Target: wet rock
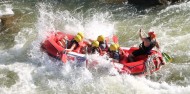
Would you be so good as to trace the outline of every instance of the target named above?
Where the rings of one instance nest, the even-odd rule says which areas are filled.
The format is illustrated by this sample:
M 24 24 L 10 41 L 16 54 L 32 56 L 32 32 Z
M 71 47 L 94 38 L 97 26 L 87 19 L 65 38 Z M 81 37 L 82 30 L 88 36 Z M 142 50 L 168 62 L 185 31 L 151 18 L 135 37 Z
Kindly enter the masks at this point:
M 1 31 L 3 29 L 4 30 L 12 26 L 13 24 L 13 22 L 15 18 L 13 15 L 12 17 L 2 18 L 1 19 L 1 29 L 2 27 Z
M 185 0 L 128 0 L 129 5 L 130 4 L 139 5 L 151 6 L 158 5 L 166 5 L 173 4 L 178 2 L 182 2 Z
M 130 4 L 141 6 L 147 6 L 162 5 L 167 5 L 176 3 L 180 2 L 184 2 L 186 0 L 105 0 L 106 3 L 125 3 L 126 2 Z
M 130 4 L 141 5 L 160 5 L 162 3 L 159 1 L 163 1 L 163 2 L 167 0 L 128 0 L 129 5 Z
M 13 16 L 14 16 L 14 13 L 11 7 L 11 5 L 3 4 L 4 5 L 0 5 L 0 31 L 4 28 L 5 28 L 11 24 L 13 22 L 11 21 Z

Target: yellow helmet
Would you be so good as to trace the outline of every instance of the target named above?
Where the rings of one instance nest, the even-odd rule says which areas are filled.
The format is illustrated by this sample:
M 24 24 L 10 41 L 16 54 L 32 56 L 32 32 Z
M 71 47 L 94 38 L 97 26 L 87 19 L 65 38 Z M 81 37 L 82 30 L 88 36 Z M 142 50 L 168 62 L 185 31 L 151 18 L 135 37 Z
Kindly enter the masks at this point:
M 116 43 L 117 49 L 120 47 L 118 43 Z
M 97 39 L 97 41 L 102 42 L 106 39 L 105 38 L 103 35 L 99 35 Z
M 81 36 L 80 35 L 76 35 L 74 38 L 74 40 L 78 41 L 76 42 L 81 42 L 82 40 Z
M 111 44 L 109 49 L 111 50 L 109 51 L 117 51 L 118 49 L 118 48 L 117 44 Z
M 83 40 L 84 36 L 83 32 L 78 32 L 77 35 L 79 35 Z
M 92 47 L 99 47 L 99 42 L 96 40 L 95 39 L 92 43 Z

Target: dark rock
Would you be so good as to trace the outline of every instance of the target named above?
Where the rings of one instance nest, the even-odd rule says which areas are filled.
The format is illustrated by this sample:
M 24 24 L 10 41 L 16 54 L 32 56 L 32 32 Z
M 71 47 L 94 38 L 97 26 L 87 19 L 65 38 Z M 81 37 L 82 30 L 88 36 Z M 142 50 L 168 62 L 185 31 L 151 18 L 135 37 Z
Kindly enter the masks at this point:
M 161 3 L 160 0 L 128 0 L 128 2 L 129 4 L 134 4 L 134 5 L 161 5 Z M 163 0 L 162 1 L 163 1 Z M 165 0 L 164 0 L 165 1 Z
M 123 3 L 127 1 L 128 0 L 105 0 L 106 3 Z
M 120 3 L 121 4 L 127 2 L 127 3 L 139 6 L 149 6 L 162 5 L 166 5 L 173 4 L 181 2 L 184 2 L 186 0 L 105 0 L 106 3 Z
M 167 5 L 176 3 L 185 1 L 183 0 L 128 0 L 129 5 L 130 4 L 139 5 L 139 6 L 143 5 L 147 6 L 160 5 Z

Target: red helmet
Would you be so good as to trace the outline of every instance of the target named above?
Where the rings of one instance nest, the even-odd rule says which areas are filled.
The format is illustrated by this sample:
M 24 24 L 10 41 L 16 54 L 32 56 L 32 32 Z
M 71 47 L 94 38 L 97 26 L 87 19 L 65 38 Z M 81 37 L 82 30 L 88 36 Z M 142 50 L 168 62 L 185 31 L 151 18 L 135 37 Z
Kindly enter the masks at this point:
M 152 38 L 155 38 L 156 36 L 156 34 L 152 31 L 147 34 Z

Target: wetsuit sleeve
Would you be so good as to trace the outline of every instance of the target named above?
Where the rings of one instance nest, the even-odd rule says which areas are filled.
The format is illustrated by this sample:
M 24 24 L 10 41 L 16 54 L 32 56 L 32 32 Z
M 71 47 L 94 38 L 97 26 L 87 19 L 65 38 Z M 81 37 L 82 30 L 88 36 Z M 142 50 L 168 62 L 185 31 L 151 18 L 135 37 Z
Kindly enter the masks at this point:
M 119 60 L 119 53 L 117 52 L 115 52 L 113 58 L 114 59 Z
M 156 45 L 155 43 L 156 49 L 157 47 L 160 51 L 160 47 L 158 41 L 156 39 Z

